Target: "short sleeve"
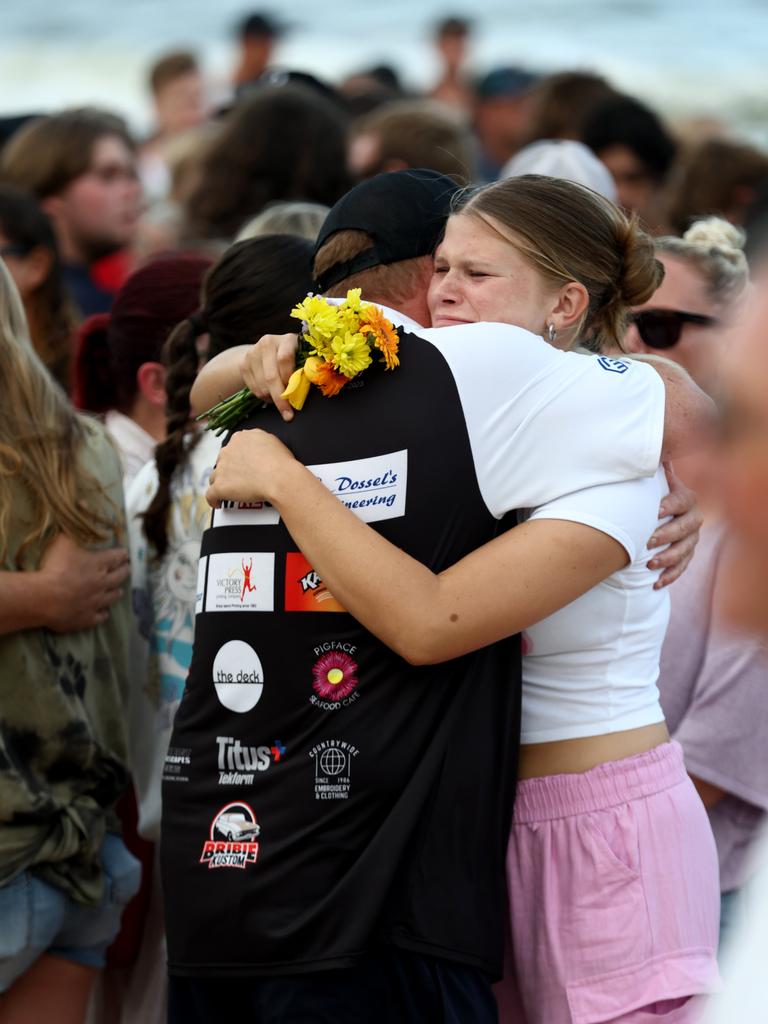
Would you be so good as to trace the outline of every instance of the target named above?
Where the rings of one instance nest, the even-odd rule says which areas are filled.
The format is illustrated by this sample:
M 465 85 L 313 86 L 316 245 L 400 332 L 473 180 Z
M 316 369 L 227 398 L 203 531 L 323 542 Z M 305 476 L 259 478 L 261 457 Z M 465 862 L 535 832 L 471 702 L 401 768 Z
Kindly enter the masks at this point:
M 659 464 L 664 430 L 665 388 L 654 368 L 642 362 L 562 352 L 521 328 L 497 324 L 474 324 L 418 332 L 439 348 L 454 375 L 468 431 L 479 485 L 488 509 L 498 518 L 513 508 L 536 508 L 560 496 L 587 488 L 655 474 Z
M 589 488 L 557 498 L 534 510 L 528 519 L 566 520 L 590 526 L 617 540 L 625 549 L 631 563 L 646 552 L 646 545 L 658 523 L 658 509 L 661 500 L 668 490 L 662 468 L 653 476 Z

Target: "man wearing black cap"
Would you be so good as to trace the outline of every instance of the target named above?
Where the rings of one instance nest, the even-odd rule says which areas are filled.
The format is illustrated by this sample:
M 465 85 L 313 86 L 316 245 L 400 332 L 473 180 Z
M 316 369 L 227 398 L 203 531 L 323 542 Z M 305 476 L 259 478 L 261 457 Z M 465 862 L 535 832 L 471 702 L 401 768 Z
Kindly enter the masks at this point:
M 499 975 L 505 907 L 504 859 L 512 806 L 519 727 L 520 661 L 517 637 L 440 666 L 411 666 L 383 645 L 333 599 L 269 505 L 231 502 L 216 510 L 202 546 L 194 655 L 185 694 L 176 719 L 165 788 L 162 850 L 171 982 L 171 1022 L 206 1024 L 234 1015 L 261 1024 L 312 1022 L 495 1022 L 490 980 Z M 409 266 L 419 277 L 449 210 L 455 185 L 432 171 L 392 174 L 364 183 L 337 204 L 323 230 L 315 264 L 324 287 L 346 287 L 364 274 L 370 297 L 382 302 L 385 287 L 401 309 L 386 311 L 400 331 L 402 362 L 396 373 L 370 372 L 360 386 L 348 385 L 343 401 L 311 401 L 291 425 L 270 408 L 249 422 L 280 436 L 355 512 L 412 555 L 439 571 L 497 534 L 514 503 L 533 504 L 572 488 L 568 463 L 578 461 L 580 485 L 651 473 L 661 443 L 664 390 L 652 371 L 639 365 L 620 374 L 601 373 L 593 360 L 580 360 L 574 381 L 572 359 L 546 346 L 522 346 L 519 328 L 472 324 L 464 341 L 453 331 L 422 334 L 415 318 L 425 301 L 397 271 Z M 590 436 L 549 444 L 554 423 L 599 408 L 600 425 Z M 532 460 L 543 468 L 533 491 L 522 464 Z M 610 428 L 614 449 L 607 461 L 600 438 Z M 494 373 L 515 352 L 515 372 Z M 615 474 L 617 445 L 625 456 L 623 473 Z M 556 415 L 546 396 L 558 394 Z

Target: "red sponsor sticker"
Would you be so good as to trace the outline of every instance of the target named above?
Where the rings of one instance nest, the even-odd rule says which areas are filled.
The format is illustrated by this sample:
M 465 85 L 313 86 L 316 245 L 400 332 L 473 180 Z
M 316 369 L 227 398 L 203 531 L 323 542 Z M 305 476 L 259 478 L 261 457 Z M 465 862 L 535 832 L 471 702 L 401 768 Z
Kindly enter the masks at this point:
M 286 554 L 285 602 L 285 611 L 290 612 L 343 612 L 346 611 L 328 590 L 319 575 L 300 552 L 291 552 Z

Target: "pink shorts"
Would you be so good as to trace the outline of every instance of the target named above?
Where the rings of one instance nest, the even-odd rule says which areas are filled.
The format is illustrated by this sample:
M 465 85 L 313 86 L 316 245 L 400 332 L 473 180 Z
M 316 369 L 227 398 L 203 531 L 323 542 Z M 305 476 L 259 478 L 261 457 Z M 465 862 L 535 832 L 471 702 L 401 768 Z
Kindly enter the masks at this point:
M 583 774 L 567 774 L 526 780 L 519 784 L 507 859 L 513 957 L 517 982 L 518 1010 L 502 1009 L 501 1022 L 525 1021 L 529 1024 L 595 1024 L 613 1021 L 689 1022 L 698 1019 L 701 1010 L 691 997 L 715 990 L 720 982 L 716 960 L 720 902 L 717 854 L 707 814 L 684 768 L 681 747 L 674 741 L 637 756 L 602 765 Z

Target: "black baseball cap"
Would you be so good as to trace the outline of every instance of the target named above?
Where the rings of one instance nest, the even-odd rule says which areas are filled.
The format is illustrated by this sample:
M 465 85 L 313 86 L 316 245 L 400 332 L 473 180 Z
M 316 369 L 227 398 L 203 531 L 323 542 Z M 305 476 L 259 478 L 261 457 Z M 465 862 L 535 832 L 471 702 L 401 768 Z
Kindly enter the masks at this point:
M 314 256 L 333 234 L 343 230 L 365 231 L 373 239 L 373 246 L 349 260 L 335 264 L 315 281 L 321 293 L 354 273 L 365 269 L 431 254 L 439 242 L 459 188 L 453 179 L 436 171 L 425 169 L 406 169 L 377 175 L 356 185 L 332 207 L 323 224 L 315 245 Z

